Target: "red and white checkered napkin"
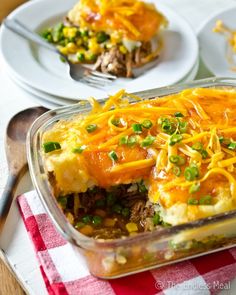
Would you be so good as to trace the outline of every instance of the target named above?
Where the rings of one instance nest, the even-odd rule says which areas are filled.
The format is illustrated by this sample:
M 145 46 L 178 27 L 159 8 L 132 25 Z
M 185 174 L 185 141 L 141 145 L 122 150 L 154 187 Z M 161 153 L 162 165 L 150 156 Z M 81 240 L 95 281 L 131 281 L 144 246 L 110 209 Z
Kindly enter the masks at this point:
M 208 294 L 215 294 L 224 289 L 230 289 L 230 281 L 236 277 L 236 248 L 234 248 L 172 265 L 122 278 L 107 281 L 95 278 L 89 272 L 83 259 L 73 247 L 73 246 L 64 240 L 62 236 L 58 233 L 48 216 L 38 197 L 36 192 L 32 191 L 17 198 L 21 214 L 30 237 L 34 245 L 41 272 L 49 294 L 93 295 L 106 295 L 110 294 L 127 295 L 142 295 L 165 294 L 172 295 L 181 294 L 192 295 L 199 294 L 203 295 Z

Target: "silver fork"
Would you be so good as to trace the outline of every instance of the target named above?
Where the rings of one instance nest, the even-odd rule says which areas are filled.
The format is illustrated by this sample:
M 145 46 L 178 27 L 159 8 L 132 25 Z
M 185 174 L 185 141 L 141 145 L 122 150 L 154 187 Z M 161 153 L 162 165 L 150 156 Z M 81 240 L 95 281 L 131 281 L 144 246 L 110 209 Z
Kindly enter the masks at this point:
M 9 29 L 22 37 L 35 43 L 48 49 L 49 50 L 54 52 L 58 54 L 68 63 L 69 67 L 69 72 L 70 76 L 73 80 L 88 84 L 93 87 L 100 88 L 106 86 L 116 79 L 117 77 L 113 75 L 107 74 L 102 73 L 94 70 L 85 65 L 78 64 L 74 64 L 69 60 L 67 56 L 61 53 L 55 46 L 51 44 L 46 41 L 36 33 L 32 31 L 16 19 L 6 18 L 2 23 Z

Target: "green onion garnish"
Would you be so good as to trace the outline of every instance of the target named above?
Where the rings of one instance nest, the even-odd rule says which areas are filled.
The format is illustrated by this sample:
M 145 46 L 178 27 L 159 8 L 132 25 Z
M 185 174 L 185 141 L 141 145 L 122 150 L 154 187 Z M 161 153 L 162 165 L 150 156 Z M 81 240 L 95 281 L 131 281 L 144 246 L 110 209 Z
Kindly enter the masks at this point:
M 183 139 L 183 136 L 180 134 L 174 134 L 170 137 L 169 144 L 170 145 L 172 146 L 179 142 Z
M 98 199 L 97 201 L 96 199 L 95 205 L 98 209 L 99 208 L 105 207 L 106 202 L 105 199 Z
M 188 123 L 186 122 L 180 122 L 179 120 L 179 123 L 178 128 L 180 133 L 186 133 L 188 125 Z
M 110 153 L 108 154 L 111 160 L 116 161 L 118 160 L 118 157 L 115 151 L 110 151 L 112 152 L 108 152 Z
M 177 112 L 173 114 L 175 115 L 173 116 L 178 117 L 184 117 L 184 116 L 181 112 Z
M 147 147 L 153 144 L 156 138 L 150 135 L 148 136 L 142 141 L 140 145 L 142 146 L 140 147 Z
M 57 150 L 61 149 L 61 147 L 60 143 L 56 142 L 47 142 L 43 144 L 43 148 L 45 153 L 47 153 Z
M 179 177 L 181 173 L 181 170 L 178 166 L 174 166 L 172 169 L 173 174 L 174 174 L 178 177 Z
M 210 205 L 212 202 L 212 197 L 210 195 L 206 195 L 206 196 L 201 197 L 199 201 L 200 204 L 203 205 Z
M 169 158 L 169 160 L 170 162 L 179 166 L 184 165 L 186 162 L 185 158 L 181 156 L 177 155 L 171 155 Z
M 200 189 L 200 183 L 195 183 L 194 185 L 193 183 L 189 189 L 189 193 L 192 193 L 190 194 L 198 192 Z
M 85 61 L 85 57 L 84 53 L 80 52 L 78 52 L 76 56 L 77 56 L 78 61 L 83 62 Z
M 197 142 L 192 145 L 192 149 L 198 151 L 202 151 L 203 149 L 203 144 L 201 142 Z
M 130 147 L 134 146 L 137 142 L 137 137 L 135 136 L 130 136 L 128 139 L 127 145 Z
M 122 145 L 126 145 L 128 142 L 128 136 L 124 136 L 119 139 L 119 144 Z
M 195 178 L 199 176 L 199 172 L 197 166 L 193 166 L 189 167 L 186 167 L 184 173 L 185 179 L 189 181 L 193 181 Z
M 132 125 L 133 131 L 137 134 L 141 134 L 142 132 L 142 126 L 143 125 L 136 123 Z
M 236 142 L 232 142 L 228 145 L 228 149 L 233 150 L 235 150 L 236 148 Z
M 169 161 L 174 164 L 178 163 L 179 159 L 179 156 L 177 155 L 172 155 L 169 157 Z
M 225 138 L 222 136 L 219 137 L 219 142 L 224 145 L 228 146 L 231 142 L 230 138 Z
M 87 126 L 86 129 L 88 133 L 90 133 L 94 132 L 97 128 L 98 126 L 95 124 L 91 124 Z
M 142 127 L 148 129 L 150 129 L 151 128 L 153 124 L 150 120 L 147 119 L 142 122 Z
M 114 126 L 118 127 L 120 123 L 120 119 L 118 118 L 114 118 L 111 122 Z
M 72 149 L 72 152 L 75 153 L 79 153 L 79 154 L 83 152 L 86 148 L 86 147 L 84 144 L 83 146 L 77 147 Z
M 198 200 L 194 198 L 189 198 L 187 203 L 190 205 L 198 205 Z
M 206 150 L 202 150 L 201 153 L 203 159 L 206 159 L 208 156 L 208 152 Z

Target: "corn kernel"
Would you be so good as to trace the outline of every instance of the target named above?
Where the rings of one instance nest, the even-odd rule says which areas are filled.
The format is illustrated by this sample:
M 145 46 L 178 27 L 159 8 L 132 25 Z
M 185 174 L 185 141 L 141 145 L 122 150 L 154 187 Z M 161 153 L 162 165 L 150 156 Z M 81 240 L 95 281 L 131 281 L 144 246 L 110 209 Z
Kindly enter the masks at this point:
M 129 233 L 138 231 L 138 228 L 136 223 L 131 222 L 126 224 L 126 228 Z
M 97 54 L 101 52 L 101 48 L 97 42 L 95 38 L 90 38 L 92 39 L 89 39 L 88 43 L 88 47 L 91 52 L 95 54 Z
M 116 260 L 118 264 L 123 264 L 121 265 L 126 264 L 127 260 L 126 257 L 125 257 L 122 255 L 118 254 L 116 257 Z
M 127 48 L 126 50 L 125 46 L 121 45 L 120 44 L 119 49 L 122 54 L 126 54 L 127 52 Z
M 59 48 L 59 50 L 63 55 L 67 55 L 68 53 L 68 51 L 66 47 L 63 47 Z
M 71 43 L 68 43 L 66 47 L 68 51 L 68 53 L 76 53 L 78 48 L 77 47 L 74 43 L 70 42 Z
M 77 28 L 70 28 L 66 27 L 64 28 L 63 29 L 63 35 L 67 38 L 73 38 L 75 37 L 77 32 Z

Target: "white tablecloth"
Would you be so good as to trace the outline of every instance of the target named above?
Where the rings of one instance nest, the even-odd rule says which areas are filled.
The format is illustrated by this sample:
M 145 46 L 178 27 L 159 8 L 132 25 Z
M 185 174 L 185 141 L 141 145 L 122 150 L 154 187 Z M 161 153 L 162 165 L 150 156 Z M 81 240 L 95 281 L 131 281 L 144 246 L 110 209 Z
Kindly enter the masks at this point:
M 0 59 L 0 196 L 4 187 L 7 175 L 7 165 L 4 150 L 4 139 L 7 123 L 12 116 L 19 111 L 32 106 L 39 105 L 33 99 L 32 95 L 30 95 L 22 90 L 12 82 L 5 72 L 2 61 Z M 159 2 L 168 5 L 187 20 L 194 30 L 197 33 L 207 18 L 212 15 L 218 12 L 236 5 L 236 0 L 159 0 Z M 209 76 L 210 74 L 201 63 L 197 78 Z M 227 294 L 236 294 L 236 282 L 234 281 L 231 285 L 231 291 L 227 291 Z M 34 282 L 32 278 L 32 289 Z

